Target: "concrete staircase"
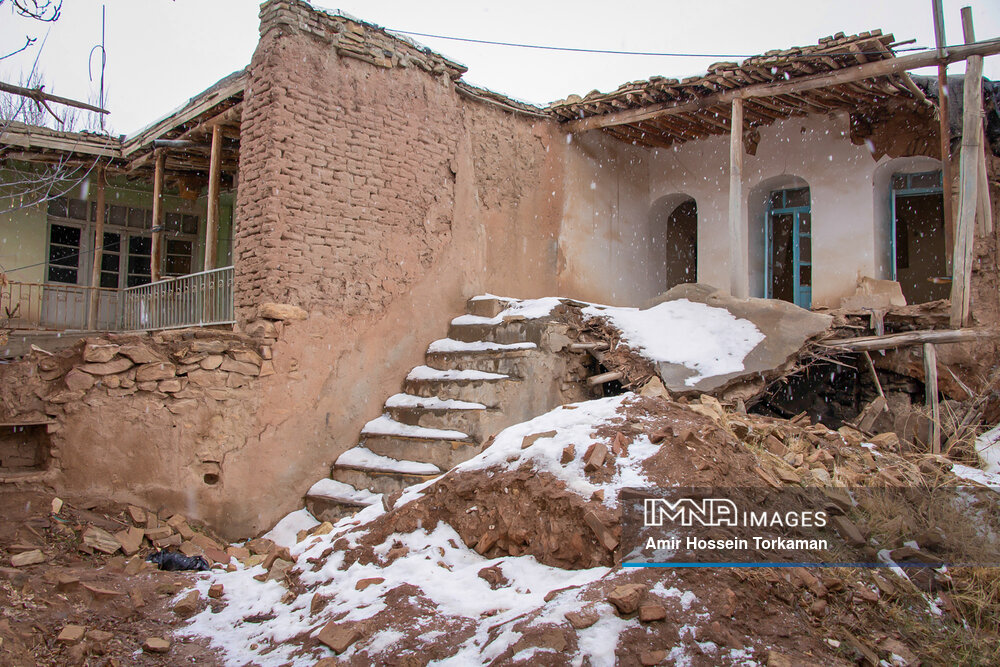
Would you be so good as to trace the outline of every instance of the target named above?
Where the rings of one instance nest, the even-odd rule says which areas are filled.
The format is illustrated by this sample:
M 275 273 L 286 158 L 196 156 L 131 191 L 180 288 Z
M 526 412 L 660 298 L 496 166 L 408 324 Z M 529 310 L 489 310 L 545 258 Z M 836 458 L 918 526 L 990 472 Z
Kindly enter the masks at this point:
M 334 522 L 411 485 L 429 480 L 479 453 L 490 437 L 508 426 L 532 418 L 563 403 L 585 397 L 582 380 L 587 372 L 580 366 L 579 355 L 560 354 L 566 343 L 565 326 L 546 314 L 540 317 L 500 316 L 514 301 L 488 296 L 470 298 L 466 314 L 451 321 L 448 338 L 432 342 L 425 355 L 425 364 L 414 368 L 405 379 L 401 392 L 386 399 L 384 414 L 364 425 L 357 446 L 344 452 L 332 466 L 330 478 L 318 481 L 305 496 L 306 507 L 318 520 Z

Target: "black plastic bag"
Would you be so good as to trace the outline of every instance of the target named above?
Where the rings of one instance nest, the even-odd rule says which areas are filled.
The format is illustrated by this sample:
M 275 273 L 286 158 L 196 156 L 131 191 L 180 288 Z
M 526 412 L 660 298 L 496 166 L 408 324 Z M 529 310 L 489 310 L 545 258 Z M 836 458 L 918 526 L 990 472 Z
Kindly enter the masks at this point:
M 209 570 L 210 566 L 206 559 L 201 556 L 188 557 L 180 553 L 164 550 L 151 553 L 146 560 L 157 564 L 160 570 L 169 571 L 182 571 L 186 570 L 205 571 Z

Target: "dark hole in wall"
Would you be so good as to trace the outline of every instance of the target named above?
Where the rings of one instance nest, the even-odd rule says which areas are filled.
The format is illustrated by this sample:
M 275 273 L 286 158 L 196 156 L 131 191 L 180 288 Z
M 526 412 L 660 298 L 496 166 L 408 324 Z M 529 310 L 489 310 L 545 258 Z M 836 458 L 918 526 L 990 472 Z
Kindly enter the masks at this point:
M 856 355 L 845 355 L 839 359 L 843 365 L 820 361 L 811 364 L 799 372 L 773 383 L 765 391 L 759 400 L 748 408 L 751 413 L 788 419 L 805 412 L 813 423 L 821 423 L 834 430 L 855 420 L 865 406 L 879 395 L 871 374 L 863 357 Z M 884 392 L 888 395 L 908 395 L 913 404 L 918 405 L 923 403 L 923 384 L 911 378 L 879 369 L 878 376 Z
M 214 473 L 206 473 L 203 477 L 204 482 L 209 485 L 214 485 L 218 483 L 220 479 L 219 475 Z
M 50 455 L 50 438 L 45 424 L 7 426 L 0 427 L 0 472 L 26 472 L 43 470 L 47 467 Z

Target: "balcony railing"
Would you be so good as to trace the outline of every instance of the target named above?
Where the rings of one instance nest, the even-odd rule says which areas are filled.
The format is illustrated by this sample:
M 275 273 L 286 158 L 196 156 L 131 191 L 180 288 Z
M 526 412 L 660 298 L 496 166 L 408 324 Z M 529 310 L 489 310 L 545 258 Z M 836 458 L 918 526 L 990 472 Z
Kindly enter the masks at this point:
M 121 331 L 150 330 L 209 325 L 230 324 L 235 321 L 233 303 L 233 267 L 230 266 L 120 290 L 66 285 L 8 282 L 0 285 L 0 328 L 31 330 L 80 330 Z

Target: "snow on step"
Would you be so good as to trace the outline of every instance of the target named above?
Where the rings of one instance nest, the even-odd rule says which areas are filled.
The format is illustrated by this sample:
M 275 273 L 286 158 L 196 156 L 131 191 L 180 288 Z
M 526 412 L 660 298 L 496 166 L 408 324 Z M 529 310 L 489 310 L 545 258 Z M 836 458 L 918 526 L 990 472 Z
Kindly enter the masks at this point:
M 402 393 L 398 393 L 386 399 L 385 408 L 416 408 L 434 410 L 484 410 L 488 407 L 481 403 L 472 402 L 453 399 L 441 399 L 437 397 L 425 397 Z
M 460 431 L 429 428 L 402 423 L 392 419 L 389 415 L 384 414 L 379 417 L 368 422 L 361 431 L 361 435 L 379 435 L 398 436 L 414 438 L 458 440 L 468 439 L 468 435 Z
M 377 494 L 365 489 L 358 489 L 348 484 L 328 478 L 324 478 L 315 483 L 305 495 L 309 496 L 326 498 L 331 500 L 370 505 L 379 501 L 381 494 Z
M 438 467 L 432 464 L 412 461 L 403 461 L 379 455 L 361 446 L 357 446 L 341 454 L 336 461 L 336 465 L 396 472 L 402 474 L 410 474 L 421 475 L 438 474 L 442 472 Z
M 427 353 L 451 353 L 517 350 L 533 349 L 537 348 L 537 344 L 530 342 L 523 342 L 507 344 L 503 344 L 485 341 L 464 342 L 448 338 L 433 341 L 428 348 Z
M 296 536 L 299 531 L 311 529 L 321 523 L 305 508 L 290 513 L 280 520 L 269 532 L 265 533 L 263 537 L 271 540 L 280 546 L 293 547 L 297 544 Z
M 554 308 L 562 303 L 562 299 L 558 297 L 543 297 L 545 298 L 514 301 L 511 305 L 493 318 L 467 314 L 457 317 L 451 321 L 453 325 L 501 324 L 505 318 L 517 316 L 527 319 L 536 319 L 548 316 Z
M 406 379 L 413 380 L 450 381 L 475 380 L 494 380 L 505 379 L 509 377 L 508 375 L 475 370 L 443 370 L 435 369 L 425 365 L 420 365 L 411 370 Z

